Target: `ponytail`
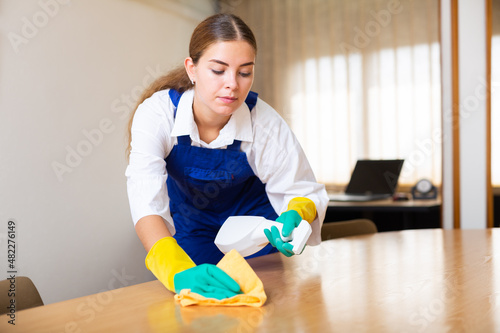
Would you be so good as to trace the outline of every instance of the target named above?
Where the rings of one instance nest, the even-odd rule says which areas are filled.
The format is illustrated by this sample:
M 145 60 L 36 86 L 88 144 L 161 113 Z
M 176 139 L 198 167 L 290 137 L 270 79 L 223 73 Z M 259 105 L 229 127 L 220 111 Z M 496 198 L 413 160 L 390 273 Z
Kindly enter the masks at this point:
M 131 131 L 134 115 L 137 110 L 138 106 L 155 93 L 162 90 L 169 89 L 174 89 L 182 93 L 192 87 L 192 84 L 185 70 L 184 66 L 179 66 L 165 75 L 162 76 L 155 80 L 149 87 L 144 90 L 135 107 L 131 114 L 128 124 L 128 128 L 127 135 L 128 145 L 126 151 L 127 160 L 129 158 L 131 150 Z

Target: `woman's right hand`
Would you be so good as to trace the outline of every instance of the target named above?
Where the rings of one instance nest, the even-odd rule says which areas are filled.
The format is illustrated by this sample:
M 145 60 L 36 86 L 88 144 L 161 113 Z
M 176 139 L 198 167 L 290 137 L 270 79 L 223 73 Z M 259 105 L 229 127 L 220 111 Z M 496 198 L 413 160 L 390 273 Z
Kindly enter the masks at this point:
M 145 261 L 148 269 L 152 271 L 159 281 L 163 283 L 167 289 L 178 293 L 183 289 L 188 289 L 205 297 L 220 299 L 231 297 L 240 293 L 240 286 L 226 273 L 216 266 L 211 264 L 202 264 L 197 266 L 182 248 L 178 245 L 176 240 L 172 237 L 164 237 L 156 242 L 149 251 Z
M 231 297 L 241 293 L 240 287 L 237 282 L 226 273 L 215 265 L 209 264 L 202 264 L 177 273 L 174 277 L 174 282 L 175 290 L 178 294 L 182 289 L 188 289 L 205 297 L 210 298 L 222 299 Z

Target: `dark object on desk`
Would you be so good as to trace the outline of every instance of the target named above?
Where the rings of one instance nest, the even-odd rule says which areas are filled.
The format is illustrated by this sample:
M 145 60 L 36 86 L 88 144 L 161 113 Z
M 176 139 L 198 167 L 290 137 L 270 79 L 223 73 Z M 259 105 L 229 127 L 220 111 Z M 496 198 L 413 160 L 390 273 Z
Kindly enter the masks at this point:
M 359 202 L 366 201 L 378 200 L 392 197 L 398 184 L 399 176 L 404 162 L 401 158 L 397 160 L 358 160 L 353 171 L 349 182 L 343 194 L 329 194 L 330 201 L 355 201 Z
M 494 227 L 500 227 L 500 195 L 498 194 L 494 194 L 493 199 L 493 205 L 494 215 L 493 213 L 494 219 Z
M 14 279 L 9 279 L 0 281 L 0 298 L 0 314 L 10 313 L 10 309 L 11 299 L 15 299 L 15 311 L 18 311 L 44 305 L 42 300 L 36 287 L 30 278 L 22 276 L 18 276 Z M 15 297 L 9 297 L 9 291 L 13 283 L 15 286 Z
M 417 184 L 411 189 L 412 196 L 414 200 L 425 199 L 436 199 L 437 197 L 437 188 L 427 179 L 422 179 L 417 182 Z
M 355 219 L 355 220 L 336 222 L 329 222 L 323 223 L 321 233 L 322 241 L 326 240 L 331 239 L 341 238 L 351 236 L 376 233 L 378 231 L 376 226 L 371 220 L 365 219 Z
M 409 194 L 407 193 L 395 193 L 393 197 L 393 201 L 408 201 L 410 198 Z
M 357 219 L 369 219 L 375 223 L 379 232 L 409 229 L 434 228 L 441 228 L 441 202 L 439 199 L 429 200 L 419 200 L 397 201 L 390 199 L 385 200 L 362 202 L 342 202 L 330 201 L 326 212 L 325 221 L 343 221 Z

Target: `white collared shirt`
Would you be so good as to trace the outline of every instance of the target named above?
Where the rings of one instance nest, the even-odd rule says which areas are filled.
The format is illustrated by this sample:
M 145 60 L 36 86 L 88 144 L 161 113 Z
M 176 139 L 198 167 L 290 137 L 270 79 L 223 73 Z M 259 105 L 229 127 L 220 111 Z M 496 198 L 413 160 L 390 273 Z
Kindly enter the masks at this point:
M 200 139 L 197 126 L 194 120 L 192 109 L 194 90 L 187 90 L 180 99 L 175 120 L 173 115 L 175 107 L 171 101 L 167 89 L 156 93 L 141 104 L 135 113 L 132 128 L 132 138 L 129 164 L 126 170 L 128 196 L 134 225 L 142 217 L 150 215 L 159 215 L 164 219 L 169 230 L 173 235 L 175 230 L 169 207 L 169 200 L 166 182 L 168 176 L 165 159 L 177 142 L 177 136 L 190 135 L 192 145 L 212 149 L 224 149 L 235 140 L 241 140 L 241 151 L 246 153 L 248 162 L 254 173 L 266 186 L 266 192 L 275 211 L 279 214 L 287 210 L 288 202 L 295 197 L 307 197 L 315 203 L 318 214 L 312 225 L 313 232 L 307 244 L 316 246 L 321 240 L 321 227 L 327 208 L 328 198 L 324 185 L 317 183 L 306 157 L 295 136 L 280 115 L 260 98 L 251 113 L 244 102 L 232 115 L 215 140 L 207 144 Z

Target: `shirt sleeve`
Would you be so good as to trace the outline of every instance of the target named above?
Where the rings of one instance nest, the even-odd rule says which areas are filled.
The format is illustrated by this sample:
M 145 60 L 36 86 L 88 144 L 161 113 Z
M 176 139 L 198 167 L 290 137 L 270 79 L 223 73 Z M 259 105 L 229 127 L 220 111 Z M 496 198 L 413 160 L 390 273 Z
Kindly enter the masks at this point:
M 169 210 L 169 198 L 166 184 L 167 176 L 165 158 L 170 152 L 173 146 L 172 140 L 169 134 L 173 125 L 173 107 L 167 94 L 157 93 L 148 99 L 139 106 L 134 116 L 131 131 L 131 151 L 127 168 L 125 174 L 127 178 L 127 190 L 132 217 L 134 224 L 143 217 L 151 215 L 159 215 L 165 220 L 168 228 L 172 235 L 175 233 L 174 223 Z
M 307 245 L 318 245 L 321 241 L 321 229 L 325 216 L 328 203 L 328 197 L 324 185 L 317 182 L 306 156 L 297 139 L 287 124 L 276 111 L 260 99 L 252 113 L 254 134 L 252 147 L 249 153 L 249 162 L 257 176 L 266 186 L 266 191 L 273 207 L 278 214 L 286 211 L 289 201 L 296 197 L 307 197 L 315 203 L 317 211 L 317 216 L 311 224 L 313 232 L 308 241 Z

